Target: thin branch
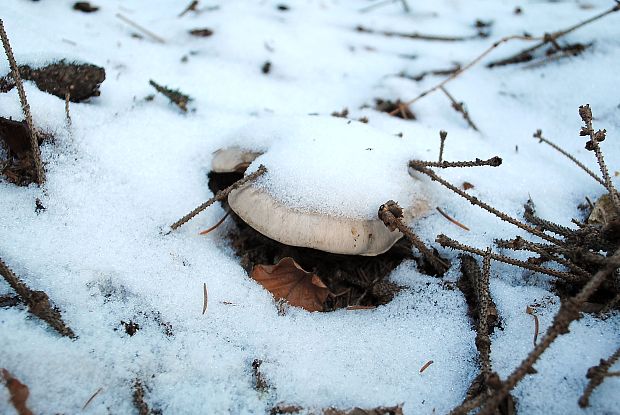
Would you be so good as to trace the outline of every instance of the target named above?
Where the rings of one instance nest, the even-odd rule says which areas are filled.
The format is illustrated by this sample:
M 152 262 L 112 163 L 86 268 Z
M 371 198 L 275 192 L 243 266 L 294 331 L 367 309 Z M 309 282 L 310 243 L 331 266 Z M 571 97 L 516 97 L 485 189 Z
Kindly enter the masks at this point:
M 592 122 L 593 116 L 589 105 L 587 104 L 584 106 L 579 106 L 579 113 L 585 125 L 580 131 L 580 135 L 590 137 L 590 141 L 586 142 L 586 149 L 589 150 L 594 151 L 605 183 L 605 186 L 609 193 L 613 205 L 617 213 L 620 215 L 620 202 L 617 190 L 614 187 L 606 165 L 604 159 L 603 154 L 598 143 L 604 141 L 606 134 L 605 130 L 594 131 Z M 620 9 L 620 3 L 617 7 Z
M 531 370 L 534 364 L 544 352 L 554 341 L 558 336 L 568 333 L 569 325 L 575 320 L 580 319 L 580 312 L 583 305 L 589 298 L 603 283 L 606 279 L 610 277 L 620 265 L 620 250 L 617 250 L 608 260 L 606 266 L 599 270 L 584 286 L 575 296 L 563 302 L 551 325 L 540 342 L 523 361 L 512 373 L 492 397 L 488 399 L 480 411 L 478 415 L 492 415 L 503 400 L 510 392 Z
M 119 13 L 118 14 L 117 12 L 116 17 L 133 27 L 138 30 L 150 37 L 157 42 L 163 44 L 167 43 L 164 39 L 145 28 L 130 19 Z
M 403 212 L 398 204 L 390 200 L 379 207 L 378 216 L 384 223 L 389 230 L 393 231 L 397 229 L 409 239 L 422 255 L 423 259 L 427 261 L 438 275 L 443 275 L 451 265 L 442 259 L 424 244 L 414 232 L 402 222 Z
M 479 167 L 486 166 L 497 167 L 501 165 L 503 160 L 500 157 L 496 156 L 486 160 L 482 160 L 477 158 L 473 161 L 459 161 L 455 162 L 441 161 L 437 162 L 427 161 L 417 161 L 419 160 L 410 161 L 409 166 L 415 169 L 420 166 L 425 167 L 448 168 L 456 167 L 460 168 L 465 167 Z
M 513 35 L 502 38 L 494 43 L 482 53 L 467 64 L 458 70 L 436 85 L 426 90 L 414 98 L 403 104 L 408 106 L 429 94 L 439 89 L 475 65 L 501 44 L 514 40 L 520 40 L 531 41 L 539 39 L 529 36 L 517 35 Z M 390 115 L 394 115 L 398 110 L 394 110 Z
M 72 338 L 76 338 L 74 332 L 64 323 L 60 314 L 51 304 L 49 298 L 45 292 L 32 290 L 17 277 L 16 274 L 0 259 L 0 274 L 16 293 L 19 297 L 28 307 L 29 312 L 47 323 L 61 335 Z
M 176 17 L 182 17 L 190 11 L 196 11 L 197 7 L 199 4 L 199 0 L 194 0 Z
M 217 201 L 221 201 L 226 200 L 231 191 L 241 186 L 250 181 L 254 180 L 258 177 L 266 172 L 268 170 L 262 165 L 260 165 L 256 172 L 248 175 L 234 183 L 225 189 L 218 191 L 216 195 L 204 203 L 199 206 L 170 226 L 171 230 L 169 232 L 175 230 L 186 223 L 198 214 Z
M 532 136 L 539 139 L 539 143 L 544 143 L 548 145 L 572 161 L 579 167 L 594 179 L 606 188 L 605 182 L 591 170 L 578 160 L 572 155 L 564 150 L 556 144 L 547 139 L 542 136 L 542 130 L 538 129 Z
M 475 197 L 468 194 L 440 177 L 433 171 L 425 167 L 424 164 L 419 164 L 415 161 L 411 161 L 409 165 L 418 171 L 425 174 L 431 178 L 431 180 L 436 181 L 456 193 L 470 202 L 471 204 L 476 205 L 493 214 L 499 218 L 520 228 L 534 235 L 553 243 L 561 245 L 562 241 L 548 235 L 541 231 L 519 221 L 481 201 Z
M 620 359 L 620 347 L 607 359 L 601 359 L 599 365 L 591 367 L 587 372 L 586 377 L 590 380 L 578 402 L 579 406 L 583 408 L 589 406 L 589 400 L 591 395 L 595 388 L 599 386 L 609 374 L 609 370 L 613 364 Z
M 371 34 L 377 34 L 389 37 L 398 37 L 417 40 L 432 41 L 456 42 L 474 39 L 481 37 L 480 34 L 465 36 L 455 36 L 433 35 L 417 33 L 418 32 L 411 33 L 407 33 L 388 31 L 379 31 L 365 27 L 365 26 L 360 25 L 355 28 L 356 32 Z
M 35 165 L 37 177 L 37 184 L 42 185 L 45 181 L 45 173 L 43 167 L 38 141 L 38 131 L 35 127 L 33 122 L 29 104 L 28 103 L 22 80 L 4 26 L 3 22 L 0 18 L 0 37 L 8 60 L 12 71 L 12 77 L 17 87 L 18 93 L 20 100 L 26 123 L 28 127 L 31 149 Z
M 488 247 L 483 258 L 483 269 L 478 286 L 479 312 L 478 330 L 476 342 L 479 347 L 481 366 L 481 372 L 485 380 L 491 372 L 490 351 L 491 341 L 489 337 L 489 330 L 488 326 L 489 318 L 489 305 L 490 301 L 489 284 L 490 274 L 491 248 Z
M 468 112 L 465 108 L 463 102 L 459 102 L 441 85 L 440 89 L 448 98 L 451 101 L 453 109 L 461 114 L 469 126 L 474 130 L 479 132 L 479 130 L 470 117 Z
M 567 281 L 580 283 L 585 280 L 581 277 L 577 276 L 573 274 L 544 267 L 524 261 L 522 261 L 499 254 L 491 253 L 490 255 L 491 259 L 497 261 L 544 274 L 560 278 Z M 480 249 L 463 244 L 448 237 L 445 235 L 441 234 L 437 236 L 436 240 L 442 247 L 446 247 L 470 253 L 483 257 L 487 254 Z
M 548 44 L 553 44 L 558 48 L 556 40 L 584 26 L 600 19 L 610 14 L 620 10 L 620 4 L 616 4 L 615 6 L 601 13 L 569 27 L 563 30 L 557 31 L 550 34 L 545 34 L 540 42 L 535 45 L 507 58 L 491 62 L 487 66 L 491 68 L 497 66 L 507 65 L 507 64 L 524 62 L 531 60 L 531 53 Z
M 446 138 L 448 133 L 446 131 L 442 130 L 439 132 L 440 138 L 440 142 L 439 158 L 438 160 L 440 164 L 443 160 L 443 156 Z

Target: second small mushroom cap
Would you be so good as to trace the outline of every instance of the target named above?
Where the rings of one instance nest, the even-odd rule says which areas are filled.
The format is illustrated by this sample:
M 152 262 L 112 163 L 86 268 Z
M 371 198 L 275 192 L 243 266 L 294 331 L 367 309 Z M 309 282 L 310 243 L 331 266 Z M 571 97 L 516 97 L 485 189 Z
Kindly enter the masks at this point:
M 377 209 L 386 199 L 397 198 L 405 209 L 405 222 L 422 215 L 428 208 L 426 199 L 415 192 L 403 191 L 397 184 L 402 181 L 404 187 L 415 190 L 420 187 L 419 181 L 408 175 L 406 162 L 411 145 L 399 146 L 401 139 L 380 132 L 364 125 L 349 125 L 346 120 L 309 117 L 301 122 L 289 122 L 267 123 L 267 128 L 259 123 L 254 123 L 239 135 L 251 143 L 252 133 L 265 135 L 265 130 L 271 129 L 275 137 L 272 143 L 260 143 L 260 149 L 268 148 L 255 164 L 264 163 L 269 171 L 255 182 L 250 182 L 232 191 L 227 199 L 231 209 L 250 226 L 267 237 L 287 245 L 311 248 L 338 254 L 373 256 L 386 252 L 403 236 L 398 230 L 390 231 L 377 216 Z M 211 168 L 215 172 L 229 172 L 237 170 L 236 166 L 251 162 L 261 154 L 235 145 L 215 152 Z M 383 181 L 377 178 L 379 173 L 395 182 Z

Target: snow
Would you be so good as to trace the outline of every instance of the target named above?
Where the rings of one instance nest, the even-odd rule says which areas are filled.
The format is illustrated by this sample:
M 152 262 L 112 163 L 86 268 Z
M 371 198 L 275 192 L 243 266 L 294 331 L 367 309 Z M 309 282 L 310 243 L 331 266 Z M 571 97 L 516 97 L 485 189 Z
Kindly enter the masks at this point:
M 609 136 L 602 146 L 612 173 L 620 168 L 620 124 L 616 69 L 620 53 L 620 12 L 567 36 L 570 42 L 595 43 L 585 54 L 536 67 L 510 66 L 490 70 L 480 64 L 445 87 L 464 102 L 482 133 L 473 132 L 441 93 L 429 95 L 412 106 L 418 121 L 405 121 L 373 110 L 374 98 L 410 99 L 442 79 L 431 74 L 419 83 L 393 76 L 402 71 L 412 74 L 468 62 L 501 37 L 524 32 L 540 34 L 568 26 L 611 7 L 608 1 L 519 2 L 524 14 L 513 15 L 515 4 L 490 0 L 411 2 L 412 14 L 404 14 L 398 2 L 364 13 L 358 12 L 367 2 L 326 0 L 289 3 L 290 11 L 278 12 L 275 1 L 208 2 L 220 9 L 176 18 L 185 4 L 146 0 L 101 2 L 99 12 L 88 14 L 71 11 L 72 1 L 3 1 L 0 13 L 19 63 L 39 63 L 60 57 L 103 65 L 107 75 L 99 97 L 70 107 L 72 127 L 66 128 L 64 101 L 24 83 L 36 125 L 57 138 L 42 148 L 48 178 L 44 188 L 20 188 L 0 180 L 0 256 L 31 288 L 45 291 L 80 338 L 63 339 L 21 308 L 0 308 L 0 363 L 30 388 L 29 406 L 36 413 L 76 413 L 99 388 L 103 390 L 86 406 L 85 413 L 131 413 L 133 379 L 144 380 L 149 405 L 169 413 L 264 413 L 280 401 L 309 408 L 393 405 L 403 402 L 405 413 L 445 413 L 461 402 L 478 371 L 476 350 L 463 296 L 452 285 L 460 273 L 455 265 L 442 280 L 420 274 L 413 263 L 404 262 L 390 277 L 405 288 L 393 301 L 374 310 L 309 313 L 290 307 L 281 317 L 270 294 L 248 277 L 224 239 L 227 224 L 203 238 L 196 234 L 224 216 L 221 207 L 213 206 L 170 236 L 160 231 L 211 196 L 206 177 L 214 150 L 236 144 L 267 151 L 249 169 L 263 162 L 270 170 L 261 183 L 292 206 L 369 217 L 386 199 L 409 201 L 418 190 L 427 192 L 432 211 L 412 227 L 429 244 L 439 232 L 476 247 L 492 246 L 494 239 L 524 234 L 427 179 L 415 186 L 405 167 L 409 158 L 437 159 L 440 129 L 449 131 L 444 159 L 463 160 L 501 155 L 505 163 L 499 168 L 456 169 L 437 172 L 454 184 L 474 183 L 470 193 L 519 218 L 526 199 L 533 198 L 540 216 L 569 226 L 585 196 L 595 201 L 605 189 L 565 159 L 530 136 L 538 128 L 596 172 L 596 162 L 579 135 L 578 105 L 591 103 L 597 128 L 606 128 Z M 582 411 L 576 403 L 586 384 L 585 371 L 618 348 L 620 316 L 617 312 L 604 321 L 585 315 L 545 353 L 536 367 L 538 374 L 526 377 L 514 391 L 520 413 L 619 413 L 620 378 L 609 378 L 592 394 L 591 407 Z M 503 326 L 492 335 L 492 364 L 504 378 L 532 349 L 533 321 L 524 308 L 537 302 L 542 334 L 560 305 L 547 278 L 493 262 L 491 289 Z M 474 20 L 493 20 L 490 38 L 451 43 L 418 41 L 355 32 L 356 27 L 450 35 L 472 35 Z M 185 92 L 194 98 L 186 115 L 160 95 L 149 101 L 149 79 Z M 166 39 L 165 44 L 130 36 L 137 31 L 114 16 L 119 12 Z M 17 93 L 0 94 L 0 116 L 22 119 Z M 262 359 L 261 371 L 271 388 L 266 394 L 253 389 L 251 362 Z M 487 60 L 507 56 L 530 44 L 518 40 L 499 47 Z M 0 413 L 14 413 L 6 388 L 0 387 Z M 369 125 L 328 116 L 348 106 L 351 120 L 367 116 Z M 468 232 L 448 222 L 434 210 L 435 205 L 472 229 Z M 125 333 L 121 321 L 135 320 L 141 328 L 132 338 Z M 208 38 L 191 37 L 186 31 L 206 26 L 215 32 Z M 209 309 L 202 315 L 202 283 L 209 287 Z M 171 323 L 173 335 L 168 337 L 158 321 Z M 35 199 L 39 197 L 47 210 L 35 214 Z M 270 74 L 260 72 L 265 61 L 273 63 Z M 0 280 L 0 294 L 12 293 L 7 284 Z M 0 76 L 8 70 L 7 62 L 0 58 Z M 429 359 L 435 362 L 420 374 L 419 370 Z M 441 251 L 454 260 L 455 252 Z

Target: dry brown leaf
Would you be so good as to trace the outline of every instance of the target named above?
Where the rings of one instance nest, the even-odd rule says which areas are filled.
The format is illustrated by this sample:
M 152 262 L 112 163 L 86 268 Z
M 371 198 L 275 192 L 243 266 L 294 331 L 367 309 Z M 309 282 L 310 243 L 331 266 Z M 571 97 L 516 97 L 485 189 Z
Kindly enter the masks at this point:
M 326 286 L 316 274 L 305 271 L 293 258 L 285 257 L 275 265 L 256 265 L 253 269 L 250 276 L 259 283 L 266 289 L 271 292 L 276 299 L 285 299 L 290 305 L 303 308 L 308 311 L 323 311 L 325 302 L 329 294 L 329 290 Z
M 10 400 L 19 415 L 33 415 L 32 411 L 26 406 L 26 402 L 28 398 L 29 394 L 29 390 L 27 386 L 23 384 L 17 379 L 12 376 L 10 372 L 3 368 L 2 371 L 2 375 L 6 383 L 6 386 L 9 391 L 10 395 Z

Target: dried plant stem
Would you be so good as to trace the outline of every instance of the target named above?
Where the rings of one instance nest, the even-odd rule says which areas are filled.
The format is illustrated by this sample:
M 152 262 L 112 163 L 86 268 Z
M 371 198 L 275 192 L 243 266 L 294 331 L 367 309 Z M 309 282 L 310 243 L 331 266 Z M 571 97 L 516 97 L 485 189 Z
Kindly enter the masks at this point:
M 402 209 L 393 201 L 388 201 L 379 208 L 378 216 L 391 231 L 398 229 L 418 250 L 426 261 L 428 261 L 433 268 L 438 274 L 443 275 L 450 265 L 441 259 L 421 241 L 417 235 L 408 227 L 402 222 Z
M 415 161 L 411 161 L 409 166 L 425 174 L 431 178 L 431 180 L 438 182 L 467 200 L 472 204 L 478 206 L 503 220 L 516 226 L 532 234 L 555 244 L 561 245 L 562 241 L 550 236 L 539 230 L 519 221 L 481 201 L 475 197 L 468 194 L 440 177 L 433 171 L 425 167 L 424 164 L 419 164 Z
M 231 191 L 241 186 L 250 181 L 254 180 L 261 175 L 263 174 L 268 170 L 262 165 L 260 165 L 256 172 L 248 175 L 234 183 L 225 189 L 218 191 L 216 195 L 204 203 L 199 206 L 170 226 L 171 231 L 175 230 L 186 223 L 198 214 L 217 201 L 221 201 L 226 200 Z
M 620 347 L 607 359 L 601 359 L 599 365 L 591 367 L 588 371 L 586 377 L 590 379 L 588 384 L 578 402 L 579 406 L 583 408 L 589 406 L 589 399 L 595 388 L 599 386 L 609 374 L 609 370 L 613 364 L 620 359 Z
M 67 122 L 67 126 L 70 127 L 72 125 L 72 121 L 70 113 L 70 94 L 68 91 L 65 95 L 65 113 Z
M 491 341 L 488 334 L 489 306 L 490 301 L 489 284 L 490 274 L 491 248 L 488 247 L 483 258 L 483 269 L 480 280 L 477 286 L 478 290 L 479 313 L 478 330 L 476 344 L 479 345 L 479 349 L 482 375 L 486 379 L 491 372 L 490 351 Z
M 465 108 L 462 102 L 458 102 L 442 85 L 440 88 L 442 92 L 446 95 L 451 102 L 454 109 L 461 114 L 469 126 L 476 131 L 480 131 L 479 130 L 472 120 L 468 112 Z
M 534 264 L 524 261 L 517 260 L 500 254 L 490 253 L 491 259 L 497 261 L 533 271 L 560 278 L 567 281 L 580 283 L 585 279 L 570 273 L 559 271 Z M 441 234 L 436 237 L 436 242 L 442 246 L 467 252 L 483 257 L 488 254 L 477 248 L 462 244 L 442 234 Z
M 445 143 L 447 136 L 447 132 L 443 130 L 442 129 L 439 133 L 440 137 L 440 141 L 439 160 L 438 158 L 439 163 L 442 163 L 443 159 L 443 155 L 444 151 Z
M 599 286 L 601 286 L 606 279 L 610 277 L 620 265 L 620 250 L 617 250 L 612 256 L 608 258 L 607 264 L 593 276 L 575 296 L 563 302 L 551 325 L 544 336 L 539 343 L 505 381 L 500 389 L 490 398 L 486 402 L 480 411 L 478 415 L 491 415 L 495 413 L 496 408 L 525 375 L 530 371 L 534 364 L 543 353 L 553 342 L 560 335 L 568 333 L 569 325 L 575 320 L 580 319 L 580 311 L 583 305 Z
M 606 165 L 604 159 L 603 154 L 598 143 L 604 140 L 605 136 L 605 130 L 601 131 L 595 132 L 593 128 L 592 119 L 592 114 L 589 105 L 586 105 L 579 108 L 580 115 L 585 124 L 581 134 L 588 134 L 590 137 L 590 141 L 586 144 L 586 148 L 594 151 L 605 183 L 605 186 L 609 193 L 613 205 L 617 213 L 620 214 L 620 202 L 617 190 L 614 187 Z M 620 10 L 620 2 L 616 7 Z
M 522 40 L 529 41 L 538 40 L 540 39 L 529 36 L 517 35 L 513 35 L 502 38 L 494 43 L 482 53 L 467 64 L 461 68 L 460 68 L 441 82 L 423 92 L 416 97 L 403 104 L 408 106 L 429 94 L 441 88 L 449 82 L 453 80 L 466 71 L 478 63 L 492 51 L 502 44 L 514 40 Z M 390 113 L 390 115 L 395 115 L 399 110 L 395 110 Z
M 176 17 L 182 17 L 187 13 L 190 11 L 195 11 L 197 7 L 199 4 L 199 0 L 194 0 Z
M 502 164 L 502 159 L 498 155 L 487 160 L 477 159 L 473 161 L 459 161 L 455 162 L 443 161 L 436 162 L 428 161 L 410 161 L 410 167 L 417 169 L 418 166 L 428 167 L 445 168 L 449 168 L 456 167 L 460 168 L 467 167 L 479 167 L 486 166 L 497 167 Z
M 540 143 L 544 143 L 548 145 L 569 159 L 589 175 L 598 182 L 605 187 L 607 186 L 604 181 L 591 170 L 578 160 L 572 155 L 564 150 L 556 144 L 550 141 L 542 136 L 542 132 L 539 128 L 533 135 L 533 137 L 538 138 Z
M 507 58 L 495 61 L 488 64 L 488 67 L 492 67 L 505 65 L 513 63 L 523 62 L 533 52 L 550 43 L 554 45 L 557 49 L 561 49 L 557 43 L 557 39 L 566 35 L 584 26 L 600 19 L 616 11 L 620 10 L 620 4 L 616 4 L 615 6 L 601 13 L 569 27 L 563 30 L 557 31 L 550 34 L 545 34 L 540 42 L 535 45 Z
M 133 400 L 134 406 L 137 410 L 139 415 L 148 415 L 152 413 L 148 405 L 145 400 L 145 392 L 144 387 L 142 383 L 139 379 L 135 379 L 133 387 L 134 391 L 133 394 Z
M 61 335 L 72 338 L 76 338 L 74 333 L 63 321 L 59 312 L 53 308 L 46 293 L 32 290 L 17 277 L 16 274 L 0 259 L 0 273 L 19 297 L 28 307 L 29 312 L 47 323 Z
M 116 13 L 116 17 L 143 33 L 150 37 L 157 42 L 163 44 L 167 43 L 164 39 L 145 28 L 120 13 Z
M 407 33 L 388 31 L 380 31 L 368 28 L 360 25 L 356 27 L 356 31 L 362 33 L 373 34 L 377 34 L 389 37 L 398 37 L 417 40 L 432 41 L 455 42 L 463 41 L 468 40 L 479 38 L 480 36 L 479 34 L 467 36 L 452 36 L 432 35 L 417 33 L 418 32 L 411 33 Z
M 549 231 L 558 235 L 569 237 L 575 235 L 575 230 L 538 217 L 535 214 L 534 205 L 532 201 L 528 200 L 524 207 L 524 216 L 525 220 L 534 225 L 540 227 L 544 230 Z
M 231 211 L 229 209 L 226 213 L 216 224 L 205 230 L 200 232 L 199 234 L 201 235 L 205 235 L 211 232 L 221 225 L 226 219 L 230 214 Z
M 8 60 L 10 65 L 13 79 L 17 88 L 26 123 L 28 127 L 30 139 L 30 143 L 37 176 L 37 184 L 42 185 L 45 181 L 45 173 L 43 167 L 38 141 L 38 132 L 34 125 L 30 109 L 17 64 L 4 27 L 3 21 L 0 18 L 0 37 Z

